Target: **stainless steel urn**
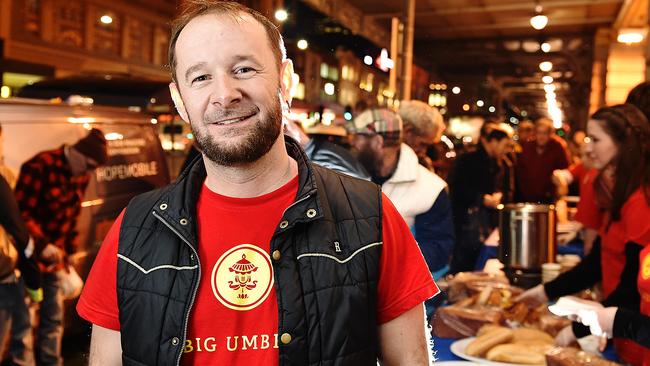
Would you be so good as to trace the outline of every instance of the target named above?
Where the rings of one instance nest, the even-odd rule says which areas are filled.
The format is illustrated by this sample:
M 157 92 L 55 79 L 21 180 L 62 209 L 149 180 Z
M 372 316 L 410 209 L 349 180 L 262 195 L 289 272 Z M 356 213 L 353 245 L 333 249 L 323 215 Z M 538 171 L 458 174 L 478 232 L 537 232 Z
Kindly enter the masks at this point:
M 504 265 L 506 273 L 512 282 L 528 288 L 541 280 L 541 267 L 543 263 L 555 262 L 556 246 L 556 222 L 555 209 L 553 205 L 522 203 L 503 205 L 499 206 L 499 228 L 500 232 L 499 259 Z

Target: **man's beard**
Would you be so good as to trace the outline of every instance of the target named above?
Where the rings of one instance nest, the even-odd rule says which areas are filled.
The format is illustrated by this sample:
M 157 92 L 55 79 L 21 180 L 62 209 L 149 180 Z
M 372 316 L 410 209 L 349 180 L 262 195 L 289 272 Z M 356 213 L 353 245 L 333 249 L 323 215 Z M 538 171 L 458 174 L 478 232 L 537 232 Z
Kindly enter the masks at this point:
M 373 177 L 379 177 L 380 160 L 377 154 L 368 146 L 364 145 L 361 149 L 357 149 L 355 154 L 357 159 L 364 167 L 369 174 Z
M 267 119 L 258 121 L 251 131 L 246 135 L 244 140 L 234 145 L 218 143 L 213 136 L 196 127 L 191 123 L 192 128 L 198 147 L 206 157 L 217 165 L 226 166 L 234 166 L 251 163 L 256 161 L 268 153 L 277 139 L 281 131 L 282 123 L 282 114 L 279 101 L 276 101 Z M 200 122 L 205 126 L 209 124 L 205 121 L 211 119 L 204 116 L 204 121 Z

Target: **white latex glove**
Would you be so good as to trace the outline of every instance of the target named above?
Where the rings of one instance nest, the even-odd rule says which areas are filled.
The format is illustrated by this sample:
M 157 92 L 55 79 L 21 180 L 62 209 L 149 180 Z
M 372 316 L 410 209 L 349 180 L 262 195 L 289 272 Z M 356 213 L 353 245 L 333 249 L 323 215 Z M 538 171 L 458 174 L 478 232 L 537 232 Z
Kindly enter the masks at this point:
M 523 302 L 529 305 L 529 307 L 534 308 L 538 307 L 539 305 L 547 303 L 549 299 L 548 298 L 545 292 L 543 285 L 540 284 L 532 288 L 525 291 L 514 299 L 515 302 Z
M 555 338 L 556 345 L 563 347 L 566 347 L 573 343 L 577 341 L 577 340 L 573 332 L 571 325 L 569 325 L 561 330 L 557 335 Z
M 615 317 L 617 311 L 617 307 L 609 307 L 579 313 L 579 319 L 584 325 L 589 326 L 591 333 L 597 336 L 611 338 L 613 334 L 613 325 Z

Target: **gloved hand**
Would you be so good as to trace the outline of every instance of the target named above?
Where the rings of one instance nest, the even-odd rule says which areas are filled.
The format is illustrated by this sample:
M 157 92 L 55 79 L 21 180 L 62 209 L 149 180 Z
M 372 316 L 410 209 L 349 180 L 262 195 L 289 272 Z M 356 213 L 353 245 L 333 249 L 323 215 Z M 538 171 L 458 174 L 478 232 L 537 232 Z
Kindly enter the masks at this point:
M 26 291 L 33 302 L 41 302 L 43 298 L 42 283 L 42 275 L 37 262 L 33 257 L 27 258 L 23 255 L 20 255 L 18 263 L 18 267 L 24 282 Z
M 542 304 L 548 303 L 548 298 L 545 292 L 543 285 L 540 284 L 530 289 L 525 291 L 514 299 L 515 302 L 523 302 L 530 306 L 530 307 L 535 308 Z
M 557 335 L 555 338 L 556 345 L 564 347 L 566 347 L 577 341 L 577 340 L 573 332 L 571 324 L 561 330 Z
M 29 287 L 25 287 L 25 291 L 29 297 L 32 302 L 36 303 L 40 303 L 43 299 L 43 290 L 42 288 L 34 289 L 30 289 Z
M 578 317 L 581 323 L 589 327 L 592 334 L 597 336 L 611 338 L 613 335 L 613 325 L 618 307 L 609 307 L 607 308 L 602 308 L 594 310 L 579 312 Z

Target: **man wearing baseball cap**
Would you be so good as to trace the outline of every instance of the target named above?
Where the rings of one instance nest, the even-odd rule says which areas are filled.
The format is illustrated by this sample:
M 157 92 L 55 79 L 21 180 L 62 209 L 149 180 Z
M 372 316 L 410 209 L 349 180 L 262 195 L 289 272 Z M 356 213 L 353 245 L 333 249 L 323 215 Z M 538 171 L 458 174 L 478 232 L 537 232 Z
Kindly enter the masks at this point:
M 43 299 L 39 311 L 40 320 L 37 332 L 36 359 L 38 365 L 61 365 L 63 362 L 60 354 L 63 331 L 63 301 L 60 284 L 56 272 L 65 268 L 69 257 L 75 250 L 76 226 L 84 194 L 90 179 L 90 173 L 108 160 L 107 143 L 103 133 L 97 129 L 92 129 L 87 135 L 72 145 L 63 145 L 56 149 L 38 153 L 22 165 L 15 191 L 16 200 L 30 235 L 36 243 L 34 254 L 43 269 Z
M 454 243 L 454 237 L 450 203 L 445 190 L 447 186 L 443 179 L 419 164 L 415 151 L 403 141 L 404 120 L 398 114 L 386 108 L 371 108 L 358 115 L 348 127 L 353 136 L 352 144 L 359 160 L 371 175 L 372 181 L 380 185 L 383 191 L 395 205 L 413 232 L 433 276 L 438 277 L 446 272 L 450 254 Z

